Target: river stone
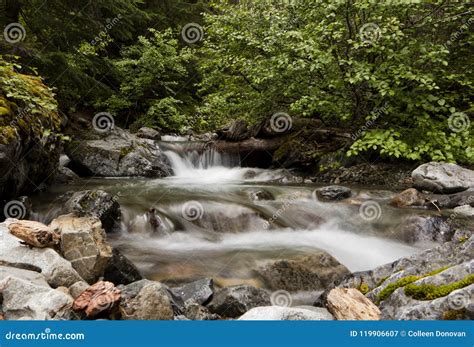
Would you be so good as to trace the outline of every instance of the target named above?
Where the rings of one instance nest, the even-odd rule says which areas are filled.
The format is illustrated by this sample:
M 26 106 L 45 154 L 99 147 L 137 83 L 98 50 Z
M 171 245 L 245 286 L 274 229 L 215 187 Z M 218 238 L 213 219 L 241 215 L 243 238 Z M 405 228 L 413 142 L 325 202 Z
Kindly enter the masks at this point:
M 221 129 L 220 128 L 217 132 L 219 140 L 234 141 L 240 141 L 249 138 L 249 133 L 247 121 L 238 119 Z
M 394 231 L 393 235 L 398 239 L 400 239 L 407 243 L 413 243 L 425 241 L 433 241 L 443 243 L 450 240 L 454 236 L 454 230 L 452 223 L 446 223 L 446 218 L 437 216 L 428 216 L 419 215 L 415 216 L 411 216 L 404 218 Z
M 211 312 L 216 313 L 223 317 L 236 318 L 255 307 L 262 306 L 269 306 L 271 303 L 269 294 L 264 290 L 246 285 L 240 285 L 219 289 L 214 295 L 211 301 L 207 306 Z
M 426 199 L 425 195 L 414 188 L 410 188 L 400 193 L 391 200 L 390 204 L 396 207 L 401 208 L 413 206 L 425 206 L 425 199 Z
M 430 195 L 429 199 L 427 199 L 426 206 L 427 206 L 433 209 L 449 209 L 465 205 L 469 205 L 474 207 L 474 189 L 470 189 L 465 191 L 457 193 L 449 194 L 434 194 Z
M 160 283 L 147 280 L 143 280 L 124 286 L 120 286 L 122 293 L 122 299 L 119 306 L 122 319 L 127 320 L 172 320 L 174 315 L 171 301 L 168 295 L 167 288 Z
M 249 193 L 251 200 L 255 201 L 270 200 L 275 200 L 275 198 L 272 193 L 269 192 L 265 190 L 261 189 L 262 190 L 256 190 L 252 191 Z
M 420 166 L 412 172 L 412 178 L 416 189 L 437 192 L 445 194 L 460 192 L 474 187 L 474 171 L 467 169 L 455 164 L 431 162 Z
M 45 276 L 46 280 L 51 287 L 55 288 L 63 286 L 68 287 L 78 281 L 83 280 L 80 276 L 67 260 L 63 258 L 54 250 L 50 248 L 38 249 L 40 248 L 31 248 L 21 245 L 19 239 L 5 231 L 7 230 L 6 222 L 0 225 L 0 235 L 2 235 L 2 241 L 0 245 L 0 263 L 14 264 L 16 268 L 37 268 Z
M 220 319 L 220 316 L 216 314 L 211 313 L 207 308 L 201 305 L 195 301 L 191 299 L 185 302 L 185 317 L 191 320 L 216 320 Z
M 474 217 L 474 207 L 472 207 L 468 205 L 465 205 L 461 206 L 454 208 L 453 212 L 457 215 L 463 217 Z
M 86 282 L 93 283 L 101 277 L 102 277 L 106 268 L 112 256 L 112 249 L 106 241 L 106 236 L 99 219 L 94 217 L 74 217 L 72 214 L 59 217 L 51 222 L 50 227 L 61 235 L 61 239 L 60 248 L 64 258 L 70 261 L 73 267 Z
M 316 194 L 318 198 L 319 199 L 325 201 L 337 201 L 345 199 L 350 197 L 352 192 L 349 188 L 341 186 L 329 186 L 316 190 Z
M 139 280 L 143 279 L 143 278 L 137 267 L 117 249 L 114 248 L 112 251 L 112 256 L 107 265 L 105 269 L 104 276 L 104 280 L 112 282 L 117 285 L 121 284 L 126 285 Z
M 257 307 L 250 310 L 240 317 L 239 320 L 244 320 L 253 321 L 257 320 L 259 321 L 266 320 L 264 321 L 277 320 L 332 320 L 333 318 L 331 314 L 325 309 L 320 309 L 320 312 L 303 308 L 293 307 L 266 306 L 264 307 Z
M 101 190 L 89 190 L 72 193 L 68 193 L 59 199 L 63 200 L 67 199 L 64 204 L 60 214 L 68 214 L 73 213 L 79 217 L 96 217 L 100 219 L 103 227 L 107 232 L 112 232 L 119 221 L 121 216 L 121 210 L 118 201 L 118 196 L 113 196 L 106 192 Z
M 180 287 L 172 288 L 170 289 L 174 294 L 182 299 L 185 303 L 189 300 L 193 300 L 201 305 L 205 304 L 210 300 L 214 293 L 214 287 L 213 280 L 209 278 L 205 278 L 194 282 L 188 283 Z
M 135 134 L 136 136 L 140 138 L 149 139 L 156 141 L 160 141 L 161 140 L 161 136 L 159 132 L 157 130 L 147 127 L 141 127 Z
M 11 234 L 20 239 L 28 246 L 40 248 L 53 247 L 57 246 L 60 240 L 60 235 L 47 226 L 41 223 L 34 221 L 9 219 L 8 229 Z
M 295 260 L 278 260 L 260 267 L 255 271 L 266 284 L 269 289 L 276 290 L 299 291 L 305 291 L 326 289 L 333 283 L 342 280 L 345 276 L 350 275 L 350 271 L 333 257 L 325 252 L 322 252 Z
M 379 308 L 362 294 L 359 290 L 351 288 L 350 289 L 344 288 L 335 288 L 330 291 L 327 297 L 327 307 L 337 320 L 379 320 L 381 315 Z
M 0 293 L 3 298 L 2 309 L 7 320 L 25 320 L 23 319 L 33 320 L 72 319 L 71 306 L 74 299 L 61 291 L 52 289 L 41 283 L 33 282 L 27 279 L 10 276 L 0 281 Z
M 80 296 L 83 292 L 87 290 L 90 286 L 87 282 L 83 281 L 79 281 L 70 286 L 68 290 L 70 295 L 75 299 Z
M 70 169 L 64 166 L 59 166 L 54 176 L 54 182 L 63 184 L 72 182 L 73 181 L 79 179 L 79 176 L 76 174 Z
M 155 142 L 153 140 L 140 138 L 118 127 L 114 127 L 114 129 L 102 135 L 97 139 L 76 141 L 66 144 L 65 150 L 71 161 L 70 168 L 77 173 L 81 175 L 90 175 L 110 177 L 164 177 L 172 175 L 172 170 L 166 157 Z M 100 136 L 95 133 L 94 136 Z
M 121 293 L 119 289 L 115 287 L 113 283 L 105 281 L 100 281 L 87 288 L 87 289 L 83 292 L 74 300 L 73 307 L 74 311 L 84 311 L 88 318 L 93 318 L 103 313 L 108 313 L 112 311 L 115 306 L 121 299 Z
M 7 266 L 0 266 L 0 282 L 8 277 L 13 277 L 21 279 L 32 283 L 36 285 L 45 287 L 50 288 L 44 277 L 41 273 L 33 271 L 21 269 L 16 268 Z

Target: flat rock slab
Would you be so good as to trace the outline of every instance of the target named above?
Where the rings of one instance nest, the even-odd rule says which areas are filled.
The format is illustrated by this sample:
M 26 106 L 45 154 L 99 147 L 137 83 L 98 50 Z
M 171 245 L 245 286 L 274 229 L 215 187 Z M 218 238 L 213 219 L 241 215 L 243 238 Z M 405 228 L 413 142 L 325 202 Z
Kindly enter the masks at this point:
M 319 308 L 320 312 L 303 308 L 268 306 L 264 307 L 257 307 L 250 310 L 240 317 L 239 320 L 260 320 L 258 321 L 267 320 L 332 320 L 333 318 L 331 314 L 325 309 Z
M 327 297 L 327 308 L 337 320 L 380 320 L 381 313 L 378 307 L 363 295 L 359 290 L 352 288 L 335 288 L 330 291 Z

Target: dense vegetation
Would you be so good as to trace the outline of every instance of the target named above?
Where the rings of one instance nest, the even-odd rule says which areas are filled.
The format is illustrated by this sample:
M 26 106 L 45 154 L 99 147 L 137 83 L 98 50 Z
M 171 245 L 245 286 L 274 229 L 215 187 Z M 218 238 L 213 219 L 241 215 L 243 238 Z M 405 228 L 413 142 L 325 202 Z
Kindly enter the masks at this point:
M 99 0 L 85 3 L 74 1 L 8 0 L 2 9 L 2 26 L 18 22 L 25 31 L 20 40 L 5 40 L 0 43 L 2 64 L 12 63 L 18 55 L 15 71 L 25 74 L 39 74 L 55 91 L 61 112 L 71 117 L 77 110 L 110 111 L 125 127 L 147 125 L 171 132 L 212 131 L 233 119 L 242 118 L 254 123 L 267 119 L 277 112 L 285 112 L 294 117 L 320 118 L 326 126 L 349 129 L 354 142 L 346 154 L 373 153 L 389 158 L 454 161 L 465 163 L 474 163 L 474 138 L 470 119 L 473 113 L 473 7 L 467 2 L 440 0 L 426 1 L 318 0 L 271 1 L 125 0 Z M 190 22 L 193 37 L 189 38 L 183 30 Z

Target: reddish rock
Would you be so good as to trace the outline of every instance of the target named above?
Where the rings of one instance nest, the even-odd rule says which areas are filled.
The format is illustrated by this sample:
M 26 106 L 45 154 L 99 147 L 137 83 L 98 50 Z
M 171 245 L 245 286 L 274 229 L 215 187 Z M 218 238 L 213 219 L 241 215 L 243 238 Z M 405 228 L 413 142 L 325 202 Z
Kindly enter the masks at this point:
M 77 311 L 85 311 L 87 317 L 91 318 L 97 316 L 99 313 L 110 310 L 114 305 L 120 301 L 121 295 L 120 290 L 115 287 L 113 283 L 110 282 L 100 281 L 91 286 L 75 299 L 73 305 L 73 309 Z

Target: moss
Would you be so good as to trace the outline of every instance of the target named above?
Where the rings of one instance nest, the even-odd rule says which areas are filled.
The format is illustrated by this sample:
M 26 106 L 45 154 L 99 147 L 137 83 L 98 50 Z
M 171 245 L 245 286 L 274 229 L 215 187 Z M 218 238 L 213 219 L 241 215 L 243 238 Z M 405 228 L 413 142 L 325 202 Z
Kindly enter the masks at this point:
M 126 156 L 134 150 L 135 149 L 131 146 L 127 147 L 124 147 L 120 149 L 120 160 Z
M 383 277 L 377 284 L 376 287 L 378 287 L 382 285 L 389 277 L 390 276 L 385 276 L 387 277 Z
M 429 284 L 422 284 L 418 285 L 414 284 L 407 285 L 405 288 L 405 294 L 417 300 L 431 300 L 442 297 L 446 296 L 455 290 L 463 288 L 474 283 L 474 274 L 467 276 L 461 280 L 448 284 L 439 285 Z
M 459 243 L 465 243 L 469 238 L 467 236 L 463 236 L 458 239 Z
M 370 289 L 367 283 L 363 282 L 362 281 L 360 285 L 359 285 L 358 289 L 361 293 L 365 295 L 366 294 L 370 291 Z
M 387 285 L 377 296 L 376 302 L 378 305 L 382 301 L 389 297 L 395 290 L 401 287 L 403 287 L 407 285 L 420 279 L 422 277 L 418 276 L 407 276 Z
M 460 309 L 462 310 L 449 310 L 444 312 L 442 316 L 442 319 L 445 320 L 461 320 L 465 319 L 466 314 L 466 310 L 464 309 Z

